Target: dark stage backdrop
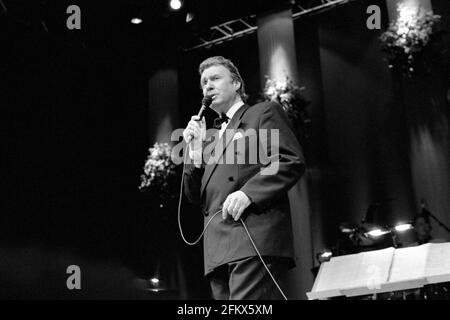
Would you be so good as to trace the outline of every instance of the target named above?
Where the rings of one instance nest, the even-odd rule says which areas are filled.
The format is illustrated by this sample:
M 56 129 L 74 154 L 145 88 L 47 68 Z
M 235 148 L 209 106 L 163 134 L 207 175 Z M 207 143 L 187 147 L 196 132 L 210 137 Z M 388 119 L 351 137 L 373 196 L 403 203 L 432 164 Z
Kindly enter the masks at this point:
M 141 26 L 129 25 L 127 7 L 86 5 L 82 31 L 67 31 L 64 20 L 48 17 L 48 33 L 37 20 L 29 25 L 11 15 L 0 15 L 0 100 L 2 185 L 6 187 L 2 195 L 0 221 L 0 245 L 4 259 L 0 261 L 0 286 L 16 270 L 22 271 L 14 288 L 25 297 L 31 296 L 23 279 L 33 277 L 49 296 L 59 291 L 48 285 L 53 280 L 57 282 L 64 278 L 54 274 L 67 263 L 82 264 L 95 273 L 117 275 L 117 268 L 124 267 L 131 278 L 148 278 L 158 265 L 169 266 L 180 264 L 185 270 L 185 287 L 190 298 L 207 298 L 209 294 L 203 278 L 202 247 L 187 247 L 179 237 L 174 211 L 163 217 L 149 208 L 148 198 L 138 192 L 139 178 L 148 148 L 155 142 L 150 133 L 155 131 L 154 111 L 149 102 L 149 79 L 162 70 L 175 70 L 178 81 L 177 93 L 179 106 L 174 125 L 184 127 L 191 115 L 197 113 L 201 99 L 197 66 L 204 58 L 214 55 L 224 55 L 236 63 L 245 81 L 250 105 L 261 99 L 257 36 L 253 34 L 207 49 L 186 52 L 181 49 L 187 30 L 183 20 L 152 17 Z M 343 221 L 360 222 L 370 204 L 382 201 L 387 209 L 381 218 L 390 221 L 415 214 L 416 202 L 412 188 L 407 130 L 404 115 L 396 102 L 394 83 L 377 40 L 381 32 L 366 29 L 366 9 L 368 4 L 379 4 L 383 13 L 383 27 L 387 26 L 386 9 L 383 0 L 355 2 L 307 19 L 294 21 L 300 84 L 306 86 L 306 95 L 311 101 L 311 138 L 305 148 L 307 153 L 313 241 L 315 252 L 335 243 L 337 225 Z M 184 204 L 183 209 L 183 224 L 190 239 L 199 234 L 202 220 L 197 208 Z M 448 0 L 432 0 L 437 13 L 444 15 L 444 23 L 449 30 Z M 54 9 L 64 13 L 68 3 L 62 1 Z M 449 85 L 448 63 L 445 72 L 447 89 Z M 20 270 L 22 263 L 30 267 Z M 208 112 L 208 122 L 214 116 Z
M 361 1 L 323 14 L 319 19 L 319 40 L 324 102 L 325 125 L 327 140 L 328 159 L 322 171 L 323 176 L 322 199 L 323 206 L 321 222 L 317 224 L 324 232 L 327 244 L 332 244 L 336 236 L 337 228 L 340 222 L 348 221 L 357 223 L 364 219 L 368 207 L 373 203 L 382 203 L 386 209 L 378 222 L 386 224 L 393 223 L 402 216 L 411 216 L 413 212 L 406 128 L 400 108 L 395 102 L 392 80 L 379 40 L 382 30 L 369 30 L 366 26 L 366 16 L 362 14 L 368 5 L 368 1 Z M 387 26 L 387 11 L 383 0 L 369 3 L 379 5 L 383 14 L 383 25 Z
M 65 267 L 55 262 L 63 255 L 72 255 L 71 264 L 82 264 L 86 269 L 95 263 L 107 265 L 112 274 L 117 266 L 124 266 L 135 277 L 144 276 L 153 261 L 143 261 L 143 257 L 150 258 L 154 231 L 146 228 L 149 219 L 141 209 L 142 198 L 137 189 L 140 174 L 149 144 L 147 132 L 148 125 L 147 90 L 146 81 L 150 67 L 147 61 L 152 62 L 152 45 L 144 38 L 144 33 L 131 31 L 128 21 L 122 21 L 112 14 L 103 15 L 93 7 L 89 15 L 83 15 L 83 30 L 70 32 L 65 27 L 65 15 L 58 26 L 48 32 L 33 24 L 27 24 L 11 15 L 1 16 L 0 23 L 2 45 L 0 66 L 1 74 L 2 182 L 3 188 L 0 222 L 0 244 L 4 253 L 1 266 L 3 275 L 10 274 L 2 268 L 20 270 L 21 264 L 26 264 L 32 278 L 44 289 L 58 278 L 57 271 L 65 275 Z M 26 283 L 16 283 L 17 290 L 27 297 Z M 30 251 L 31 258 L 20 261 L 20 250 Z M 48 261 L 47 270 L 54 268 L 55 272 L 42 272 L 42 260 Z M 47 290 L 49 296 L 57 291 Z M 61 4 L 62 13 L 66 8 Z

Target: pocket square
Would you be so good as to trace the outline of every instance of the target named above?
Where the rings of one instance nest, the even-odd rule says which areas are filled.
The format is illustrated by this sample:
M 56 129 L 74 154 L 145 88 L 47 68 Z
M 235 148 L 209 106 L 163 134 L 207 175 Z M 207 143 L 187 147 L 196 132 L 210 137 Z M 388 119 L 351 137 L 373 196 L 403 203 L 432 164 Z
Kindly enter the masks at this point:
M 243 134 L 241 132 L 237 132 L 233 137 L 232 141 L 239 139 L 243 137 Z

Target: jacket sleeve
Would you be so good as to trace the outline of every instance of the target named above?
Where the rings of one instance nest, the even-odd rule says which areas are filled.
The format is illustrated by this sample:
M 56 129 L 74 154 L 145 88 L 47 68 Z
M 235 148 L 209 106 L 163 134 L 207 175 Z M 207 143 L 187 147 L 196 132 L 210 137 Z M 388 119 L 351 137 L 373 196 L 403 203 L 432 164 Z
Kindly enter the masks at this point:
M 270 205 L 272 201 L 288 192 L 291 187 L 297 182 L 305 170 L 305 166 L 304 157 L 299 143 L 293 131 L 290 123 L 285 112 L 279 104 L 275 103 L 268 103 L 264 108 L 260 117 L 259 125 L 259 129 L 267 129 L 267 136 L 271 136 L 271 130 L 275 130 L 275 139 L 269 139 L 271 144 L 263 149 L 271 149 L 273 153 L 268 152 L 268 163 L 262 166 L 259 171 L 244 184 L 241 189 L 251 200 L 256 206 L 262 209 Z M 261 134 L 259 134 L 260 146 L 266 143 L 261 141 Z
M 184 171 L 184 182 L 183 180 L 184 193 L 190 202 L 196 205 L 201 205 L 200 189 L 201 191 L 201 181 L 203 174 L 204 170 L 204 166 L 198 168 L 193 164 L 186 164 L 186 167 Z

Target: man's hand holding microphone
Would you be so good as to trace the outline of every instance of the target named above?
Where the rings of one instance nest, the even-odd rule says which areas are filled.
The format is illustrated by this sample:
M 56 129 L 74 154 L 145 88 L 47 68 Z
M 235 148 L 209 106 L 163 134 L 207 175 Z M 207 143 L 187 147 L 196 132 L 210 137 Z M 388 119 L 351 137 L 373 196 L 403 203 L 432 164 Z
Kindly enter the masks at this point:
M 197 146 L 197 143 L 200 143 L 205 140 L 206 132 L 206 126 L 205 119 L 204 115 L 201 119 L 198 115 L 193 115 L 195 116 L 192 116 L 190 121 L 189 121 L 187 126 L 183 132 L 183 136 L 185 141 L 190 144 L 191 150 L 196 149 L 195 146 Z
M 205 96 L 202 101 L 202 106 L 198 114 L 191 117 L 191 119 L 183 132 L 183 137 L 185 141 L 189 146 L 189 155 L 193 160 L 195 166 L 200 167 L 202 163 L 202 146 L 203 142 L 206 138 L 206 126 L 205 117 L 202 115 L 206 108 L 210 106 L 212 102 L 212 98 L 209 96 Z
M 199 115 L 193 115 L 186 128 L 183 132 L 184 139 L 189 146 L 189 155 L 193 160 L 193 162 L 196 167 L 200 167 L 202 163 L 202 144 L 206 137 L 206 125 L 204 116 L 200 119 Z

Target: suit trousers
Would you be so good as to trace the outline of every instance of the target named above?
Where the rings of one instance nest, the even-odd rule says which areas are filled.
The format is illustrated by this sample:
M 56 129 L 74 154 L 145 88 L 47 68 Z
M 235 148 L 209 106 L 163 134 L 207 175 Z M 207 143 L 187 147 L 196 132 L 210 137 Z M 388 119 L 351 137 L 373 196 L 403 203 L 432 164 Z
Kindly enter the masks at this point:
M 218 267 L 213 271 L 207 275 L 210 284 L 212 296 L 216 300 L 277 300 L 284 299 L 258 256 L 250 257 L 227 263 Z M 281 287 L 279 282 L 280 278 L 286 274 L 290 264 L 286 258 L 280 257 L 264 256 L 263 259 L 279 286 Z

